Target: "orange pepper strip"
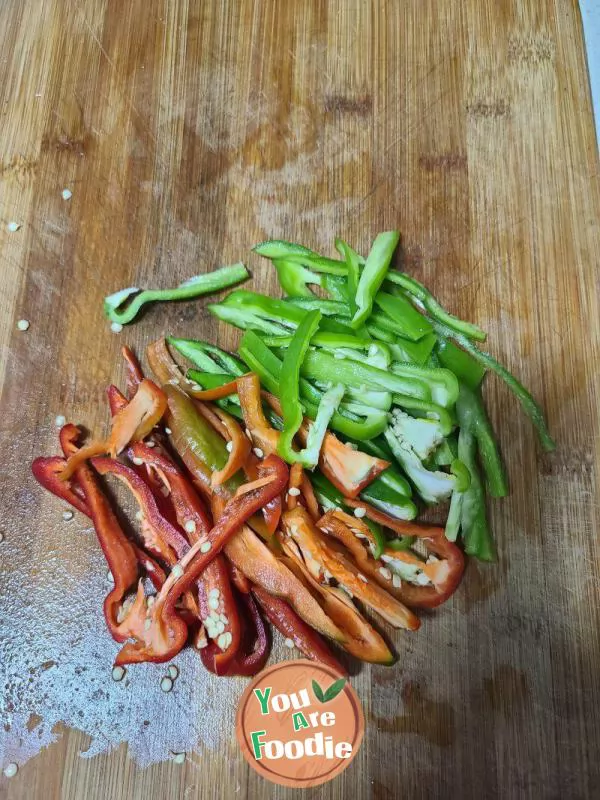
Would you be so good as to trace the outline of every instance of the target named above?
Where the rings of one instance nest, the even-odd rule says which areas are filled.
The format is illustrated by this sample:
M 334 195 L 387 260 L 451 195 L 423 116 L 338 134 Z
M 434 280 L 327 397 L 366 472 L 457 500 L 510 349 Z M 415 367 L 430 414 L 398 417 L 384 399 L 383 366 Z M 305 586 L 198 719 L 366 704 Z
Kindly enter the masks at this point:
M 253 441 L 262 449 L 265 455 L 276 454 L 279 438 L 279 433 L 271 427 L 264 415 L 261 402 L 260 380 L 256 374 L 251 373 L 237 379 L 238 394 L 245 424 L 249 431 Z
M 69 458 L 60 476 L 62 480 L 68 480 L 83 462 L 94 456 L 109 453 L 113 458 L 123 450 L 130 441 L 135 441 L 145 438 L 160 420 L 167 408 L 167 399 L 163 391 L 150 380 L 144 379 L 140 384 L 133 399 L 113 417 L 111 435 L 105 440 L 93 442 L 86 446 L 81 448 Z
M 237 383 L 237 379 L 236 379 L 221 386 L 203 390 L 201 389 L 186 388 L 186 392 L 195 399 L 206 401 L 211 401 L 227 397 L 238 392 Z
M 211 486 L 218 486 L 224 483 L 241 469 L 245 464 L 251 452 L 251 443 L 236 420 L 229 413 L 217 408 L 212 409 L 226 430 L 228 439 L 232 446 L 227 463 L 222 469 L 213 473 L 211 477 Z

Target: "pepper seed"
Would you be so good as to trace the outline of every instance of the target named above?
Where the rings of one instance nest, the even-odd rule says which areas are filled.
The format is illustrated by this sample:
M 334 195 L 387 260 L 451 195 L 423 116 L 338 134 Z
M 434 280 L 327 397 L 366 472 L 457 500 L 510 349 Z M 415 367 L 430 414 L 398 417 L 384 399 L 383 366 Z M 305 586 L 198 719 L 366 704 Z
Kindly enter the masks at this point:
M 12 778 L 17 774 L 18 770 L 18 765 L 13 762 L 8 764 L 4 770 L 4 774 L 6 778 Z
M 64 521 L 68 521 L 72 520 L 74 515 L 72 511 L 68 510 L 64 510 L 62 514 L 62 517 Z
M 116 682 L 120 682 L 125 675 L 126 671 L 123 666 L 115 666 L 112 670 L 112 679 Z
M 165 676 L 161 679 L 160 686 L 161 690 L 166 693 L 170 692 L 173 688 L 173 681 L 169 676 Z
M 175 680 L 179 675 L 179 670 L 177 666 L 175 665 L 169 665 L 167 672 L 168 672 L 169 677 L 173 680 Z

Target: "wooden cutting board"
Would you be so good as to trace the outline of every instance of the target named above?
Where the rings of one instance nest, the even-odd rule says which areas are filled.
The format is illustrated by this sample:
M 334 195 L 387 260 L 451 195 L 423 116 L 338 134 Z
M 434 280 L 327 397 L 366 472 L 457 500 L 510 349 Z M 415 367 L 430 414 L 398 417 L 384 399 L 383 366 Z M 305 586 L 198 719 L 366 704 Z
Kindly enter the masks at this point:
M 419 634 L 394 636 L 400 659 L 394 668 L 362 668 L 352 679 L 364 706 L 368 730 L 360 753 L 346 773 L 309 796 L 328 798 L 580 798 L 594 796 L 600 784 L 598 497 L 598 272 L 600 200 L 596 146 L 577 3 L 542 0 L 487 2 L 324 2 L 42 0 L 2 4 L 0 12 L 0 132 L 2 463 L 0 642 L 4 696 L 0 734 L 0 767 L 15 760 L 21 767 L 11 782 L 0 776 L 0 795 L 11 800 L 41 798 L 290 798 L 293 792 L 268 785 L 246 768 L 233 737 L 233 715 L 245 681 L 209 678 L 193 655 L 177 660 L 182 673 L 171 696 L 160 696 L 161 667 L 131 668 L 127 685 L 111 682 L 110 665 L 116 649 L 102 627 L 101 600 L 107 589 L 105 564 L 85 519 L 62 520 L 63 505 L 44 494 L 30 477 L 29 464 L 36 454 L 57 452 L 55 417 L 60 414 L 100 432 L 106 423 L 105 385 L 122 379 L 120 345 L 144 346 L 164 331 L 235 346 L 234 334 L 207 315 L 204 301 L 152 308 L 139 322 L 115 336 L 102 316 L 102 297 L 123 286 L 166 286 L 219 265 L 247 258 L 258 290 L 276 291 L 272 269 L 247 253 L 253 243 L 280 236 L 331 254 L 336 233 L 365 251 L 376 232 L 398 226 L 404 235 L 400 264 L 434 290 L 447 307 L 489 330 L 489 346 L 543 402 L 560 449 L 542 457 L 531 429 L 504 386 L 491 377 L 485 389 L 510 474 L 512 494 L 489 507 L 500 555 L 497 565 L 471 564 L 453 602 L 426 618 Z M 184 766 L 158 760 L 181 748 L 189 752 Z M 277 638 L 273 658 L 290 657 Z M 15 328 L 21 318 L 31 321 L 27 333 Z

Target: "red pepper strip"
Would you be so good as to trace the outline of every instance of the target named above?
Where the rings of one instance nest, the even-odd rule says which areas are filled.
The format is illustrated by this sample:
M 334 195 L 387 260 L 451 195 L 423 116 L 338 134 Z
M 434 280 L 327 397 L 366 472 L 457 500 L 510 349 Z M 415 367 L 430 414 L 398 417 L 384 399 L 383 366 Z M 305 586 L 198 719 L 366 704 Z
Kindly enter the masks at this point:
M 270 426 L 264 415 L 261 400 L 260 382 L 258 376 L 252 372 L 237 379 L 238 394 L 245 424 L 250 433 L 253 442 L 261 448 L 266 456 L 276 452 L 280 433 Z
M 300 488 L 307 510 L 315 522 L 321 516 L 318 502 L 315 495 L 312 485 L 306 474 L 304 473 L 302 478 L 302 482 Z
M 269 634 L 252 595 L 248 593 L 241 596 L 240 600 L 244 609 L 243 641 L 240 650 L 231 661 L 224 671 L 218 671 L 223 665 L 217 665 L 215 658 L 218 654 L 215 645 L 211 644 L 201 649 L 200 653 L 203 663 L 207 670 L 214 674 L 230 676 L 250 676 L 255 674 L 263 668 L 268 658 L 270 647 Z
M 282 498 L 278 495 L 263 508 L 264 526 L 264 530 L 267 538 L 273 534 L 277 529 L 280 521 L 282 510 Z M 243 468 L 246 475 L 250 480 L 255 480 L 258 475 L 258 466 L 260 463 L 259 459 L 250 451 L 246 460 Z
M 253 586 L 252 591 L 269 621 L 286 637 L 291 639 L 298 648 L 307 658 L 324 663 L 343 675 L 347 674 L 346 670 L 334 656 L 325 642 L 320 635 L 300 618 L 284 600 L 270 595 L 261 587 Z
M 178 384 L 183 388 L 187 380 L 179 367 L 172 358 L 168 350 L 165 339 L 161 338 L 148 346 L 146 350 L 146 355 L 152 371 L 156 376 L 161 384 L 173 383 Z
M 62 480 L 60 476 L 66 464 L 66 460 L 58 455 L 53 457 L 39 457 L 34 460 L 31 467 L 33 475 L 42 486 L 53 494 L 67 502 L 79 511 L 89 517 L 91 516 L 81 489 L 73 480 Z
M 267 475 L 267 476 L 260 477 L 254 481 L 242 485 L 235 491 L 234 497 L 240 497 L 246 494 L 254 491 L 270 484 L 273 480 L 271 476 Z
M 138 388 L 144 379 L 144 375 L 139 362 L 132 350 L 128 347 L 124 346 L 121 351 L 126 363 L 127 372 L 126 375 L 126 388 L 128 400 L 131 400 L 136 393 Z
M 374 610 L 395 627 L 416 630 L 420 623 L 417 617 L 407 608 L 377 584 L 367 580 L 353 560 L 351 560 L 341 547 L 332 548 L 325 535 L 317 528 L 303 508 L 299 507 L 285 513 L 282 518 L 283 530 L 297 544 L 308 567 L 320 576 L 329 572 L 333 578 L 354 596 Z
M 167 407 L 167 399 L 165 394 L 151 381 L 144 379 L 140 385 L 133 399 L 113 417 L 111 434 L 106 440 L 93 442 L 88 445 L 77 450 L 69 459 L 61 476 L 63 480 L 68 479 L 82 462 L 96 455 L 107 453 L 114 457 L 122 451 L 129 441 L 141 439 L 148 435 L 161 418 Z
M 186 388 L 186 392 L 193 398 L 203 401 L 213 401 L 219 399 L 224 398 L 233 394 L 237 394 L 238 390 L 237 385 L 237 380 L 233 380 L 233 381 L 211 389 L 202 390 L 190 388 Z
M 251 586 L 250 582 L 242 572 L 232 563 L 228 562 L 231 578 L 238 591 L 243 594 L 247 594 L 251 591 Z
M 220 409 L 212 409 L 226 430 L 228 440 L 231 445 L 231 451 L 227 462 L 223 469 L 213 472 L 211 479 L 212 486 L 218 486 L 224 483 L 241 469 L 244 465 L 251 451 L 251 443 L 242 430 L 240 426 L 233 417 Z
M 376 509 L 369 504 L 362 501 L 358 501 L 353 498 L 345 497 L 343 502 L 351 508 L 360 508 L 365 510 L 365 516 L 369 519 L 404 536 L 416 536 L 422 539 L 424 532 L 443 531 L 443 528 L 426 526 L 417 523 L 394 518 Z
M 410 606 L 417 608 L 433 608 L 442 604 L 454 593 L 460 583 L 465 567 L 463 552 L 452 542 L 446 539 L 443 527 L 425 526 L 392 518 L 363 503 L 355 503 L 353 507 L 365 507 L 369 518 L 401 534 L 415 536 L 424 542 L 429 553 L 439 556 L 441 560 L 427 564 L 408 551 L 385 550 L 384 554 L 390 558 L 420 566 L 432 582 L 433 586 L 419 586 L 403 580 L 400 587 L 395 587 L 379 571 L 362 562 L 361 566 L 393 596 Z M 332 517 L 342 523 L 335 511 Z M 368 559 L 367 551 L 360 546 Z M 327 513 L 319 524 L 327 518 Z M 372 559 L 373 564 L 379 564 Z
M 159 591 L 163 586 L 167 576 L 166 572 L 162 568 L 154 559 L 141 548 L 134 544 L 133 545 L 139 563 L 142 567 L 151 581 L 156 590 Z
M 290 510 L 294 509 L 298 503 L 298 494 L 301 492 L 300 487 L 302 482 L 303 472 L 303 467 L 298 461 L 290 467 L 290 476 L 287 497 L 287 509 Z M 291 488 L 292 493 L 289 492 Z
M 270 641 L 268 631 L 253 597 L 249 592 L 241 596 L 240 600 L 245 609 L 244 622 L 244 641 L 240 651 L 231 662 L 224 673 L 218 673 L 214 659 L 215 651 L 210 646 L 201 650 L 201 657 L 206 668 L 213 673 L 231 676 L 250 676 L 255 674 L 263 668 L 268 658 L 270 649 Z
M 142 630 L 136 632 L 136 641 L 126 643 L 119 654 L 115 663 L 122 664 L 143 661 L 166 661 L 181 649 L 187 637 L 187 627 L 176 612 L 176 605 L 180 597 L 191 588 L 206 567 L 220 551 L 224 544 L 239 531 L 245 520 L 258 510 L 276 494 L 281 491 L 287 480 L 287 469 L 280 459 L 274 456 L 265 461 L 259 471 L 272 473 L 274 479 L 266 486 L 237 498 L 232 498 L 225 506 L 222 514 L 204 542 L 196 542 L 173 568 L 149 612 L 150 626 L 144 625 Z M 203 552 L 201 548 L 210 543 L 210 550 Z
M 127 640 L 127 633 L 124 633 L 118 620 L 119 610 L 127 593 L 137 585 L 139 575 L 137 555 L 134 547 L 125 535 L 107 499 L 98 485 L 95 475 L 88 464 L 83 463 L 77 467 L 75 476 L 85 495 L 86 504 L 95 528 L 97 537 L 114 580 L 114 587 L 104 600 L 104 613 L 109 631 L 115 640 L 121 642 Z M 76 441 L 79 435 L 79 430 L 75 425 L 67 424 L 60 430 L 60 440 L 66 457 L 71 457 L 77 450 Z
M 239 650 L 242 640 L 242 632 L 239 614 L 231 582 L 223 555 L 219 554 L 203 571 L 198 593 L 201 614 L 207 635 L 213 640 L 201 651 L 202 659 L 209 658 L 214 674 L 223 675 Z M 222 627 L 217 627 L 220 621 Z
M 274 534 L 279 525 L 282 511 L 282 499 L 280 494 L 266 505 L 263 511 L 264 520 L 267 532 L 270 535 Z
M 123 393 L 113 384 L 110 384 L 106 391 L 112 418 L 113 417 L 126 406 L 129 402 Z
M 183 535 L 161 515 L 151 490 L 144 480 L 129 467 L 116 460 L 105 457 L 96 457 L 92 459 L 92 464 L 98 473 L 102 475 L 111 474 L 120 479 L 133 494 L 143 516 L 141 529 L 145 547 L 151 552 L 161 558 L 168 564 L 176 563 L 177 558 L 181 558 L 189 548 L 188 543 Z M 173 550 L 177 557 L 173 557 Z

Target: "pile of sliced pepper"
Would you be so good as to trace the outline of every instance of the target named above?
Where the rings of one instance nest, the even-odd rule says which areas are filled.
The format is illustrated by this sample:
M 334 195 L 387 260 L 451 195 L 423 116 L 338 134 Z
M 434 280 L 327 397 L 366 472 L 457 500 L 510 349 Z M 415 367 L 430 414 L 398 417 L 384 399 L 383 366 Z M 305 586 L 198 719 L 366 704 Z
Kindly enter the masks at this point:
M 155 381 L 146 378 L 134 353 L 125 347 L 126 395 L 109 386 L 110 432 L 80 445 L 80 429 L 69 423 L 60 430 L 61 455 L 34 460 L 32 473 L 45 488 L 91 519 L 115 584 L 103 601 L 109 634 L 121 645 L 114 664 L 171 660 L 187 643 L 197 649 L 206 668 L 216 675 L 252 675 L 263 667 L 271 649 L 267 620 L 305 655 L 344 670 L 335 649 L 373 663 L 392 664 L 396 656 L 361 607 L 365 607 L 392 627 L 415 632 L 419 626 L 418 610 L 439 607 L 455 593 L 466 567 L 463 552 L 488 561 L 496 556 L 485 508 L 486 493 L 499 498 L 508 494 L 506 474 L 480 392 L 487 370 L 495 371 L 512 388 L 536 426 L 545 449 L 554 447 L 539 406 L 514 376 L 474 343 L 486 340 L 484 331 L 447 313 L 424 286 L 390 266 L 400 235 L 394 230 L 377 236 L 366 259 L 342 240 L 335 241 L 342 260 L 325 257 L 297 244 L 267 241 L 254 249 L 273 263 L 286 298 L 277 299 L 239 289 L 209 308 L 217 317 L 244 330 L 237 357 L 205 342 L 171 337 L 154 342 L 146 352 Z M 165 291 L 124 290 L 106 299 L 105 311 L 113 323 L 130 323 L 146 301 L 183 300 L 230 286 L 248 276 L 243 265 L 234 265 Z M 101 482 L 109 476 L 120 479 L 136 500 L 138 525 L 123 526 Z M 450 501 L 445 528 L 414 522 L 421 505 Z M 173 360 L 169 345 L 194 365 L 186 371 Z

